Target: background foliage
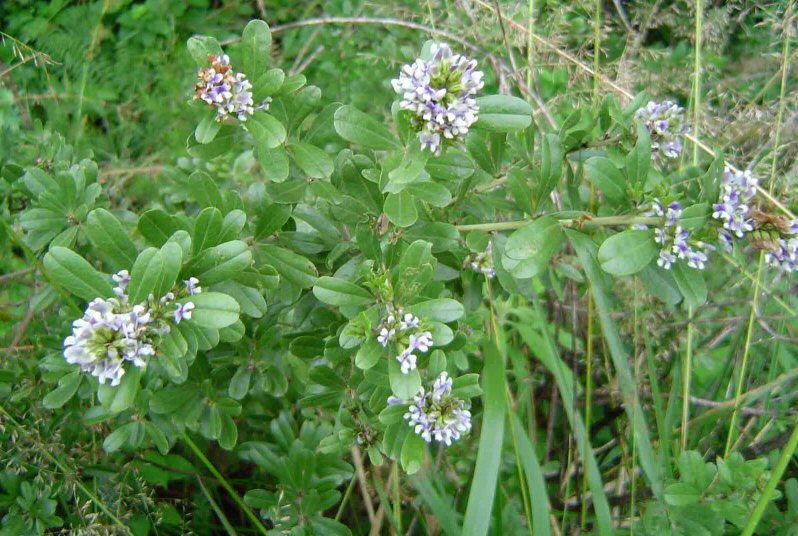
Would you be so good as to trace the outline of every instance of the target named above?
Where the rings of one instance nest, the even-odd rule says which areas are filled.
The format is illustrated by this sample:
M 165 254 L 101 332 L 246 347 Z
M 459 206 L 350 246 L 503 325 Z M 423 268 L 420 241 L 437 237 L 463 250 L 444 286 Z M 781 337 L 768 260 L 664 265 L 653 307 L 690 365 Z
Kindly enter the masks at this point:
M 712 200 L 707 191 L 727 162 L 753 171 L 785 208 L 795 213 L 796 142 L 795 9 L 789 2 L 359 2 L 170 2 L 165 0 L 73 2 L 6 1 L 0 14 L 0 158 L 3 219 L 0 286 L 0 420 L 3 439 L 0 508 L 3 534 L 58 532 L 161 534 L 277 533 L 554 534 L 740 534 L 796 534 L 798 503 L 795 457 L 795 390 L 798 368 L 795 278 L 764 266 L 750 248 L 716 256 L 707 272 L 670 278 L 654 270 L 643 239 L 639 256 L 625 242 L 612 252 L 613 226 L 578 224 L 583 211 L 607 218 L 631 213 L 651 176 L 694 205 Z M 62 357 L 64 338 L 87 301 L 110 290 L 109 274 L 123 268 L 146 273 L 145 260 L 181 258 L 174 272 L 164 263 L 154 290 L 194 274 L 212 291 L 198 301 L 198 315 L 162 342 L 163 360 L 113 390 L 77 373 Z M 513 94 L 531 103 L 532 126 L 505 116 L 476 130 L 462 150 L 420 162 L 392 108 L 391 79 L 419 54 L 427 39 L 441 40 L 477 59 L 487 78 L 483 95 Z M 423 358 L 430 378 L 444 368 L 457 378 L 456 392 L 472 401 L 473 430 L 449 448 L 427 447 L 394 415 L 382 411 L 388 394 L 417 387 L 397 385 L 386 358 L 364 342 L 391 299 L 422 311 L 441 346 Z M 242 30 L 255 17 L 269 22 L 272 39 L 267 67 L 286 73 L 269 94 L 274 98 L 262 130 L 225 125 L 214 136 L 207 109 L 191 101 L 197 66 L 189 37 L 211 35 L 232 55 L 234 65 L 247 65 Z M 631 115 L 647 98 L 682 102 L 708 153 L 685 140 L 683 159 L 670 166 L 649 165 Z M 493 240 L 498 276 L 490 281 L 466 267 Z M 418 162 L 432 180 L 405 187 L 402 181 Z M 515 231 L 528 217 L 551 214 Z

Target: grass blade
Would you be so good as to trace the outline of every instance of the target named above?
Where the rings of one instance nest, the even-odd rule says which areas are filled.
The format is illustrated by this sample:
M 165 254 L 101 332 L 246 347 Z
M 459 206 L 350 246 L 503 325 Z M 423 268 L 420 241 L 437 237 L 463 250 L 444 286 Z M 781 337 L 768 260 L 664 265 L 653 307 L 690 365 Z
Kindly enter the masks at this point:
M 434 487 L 429 479 L 421 477 L 412 480 L 414 486 L 418 492 L 422 501 L 434 515 L 442 531 L 449 536 L 460 536 L 459 515 L 445 499 L 438 492 Z
M 517 440 L 530 497 L 534 497 L 538 499 L 531 502 L 532 514 L 532 528 L 535 536 L 551 536 L 549 520 L 550 508 L 544 477 L 533 444 L 525 432 L 521 420 L 514 415 L 515 428 L 518 432 Z
M 485 342 L 483 347 L 485 359 L 484 374 L 484 410 L 475 470 L 469 495 L 462 534 L 466 536 L 484 536 L 488 532 L 500 466 L 505 420 L 505 372 L 501 355 L 493 342 Z
M 519 317 L 515 326 L 524 342 L 554 377 L 563 402 L 562 405 L 578 443 L 586 446 L 587 459 L 582 462 L 586 465 L 589 487 L 592 495 L 593 505 L 596 516 L 596 523 L 599 535 L 605 536 L 614 534 L 612 519 L 599 467 L 589 441 L 584 423 L 579 413 L 574 410 L 574 379 L 570 370 L 559 356 L 552 336 L 547 327 L 538 298 L 533 295 L 534 312 L 529 310 L 515 310 L 514 314 Z M 533 327 L 540 326 L 540 334 Z
M 591 283 L 590 287 L 601 324 L 602 330 L 617 377 L 625 408 L 630 420 L 640 464 L 655 497 L 661 498 L 664 487 L 661 466 L 656 463 L 654 451 L 652 446 L 646 421 L 637 393 L 636 387 L 628 359 L 628 353 L 624 348 L 619 334 L 611 317 L 609 293 L 605 285 L 606 280 L 599 267 L 595 252 L 596 246 L 586 235 L 576 232 L 566 231 L 587 276 Z

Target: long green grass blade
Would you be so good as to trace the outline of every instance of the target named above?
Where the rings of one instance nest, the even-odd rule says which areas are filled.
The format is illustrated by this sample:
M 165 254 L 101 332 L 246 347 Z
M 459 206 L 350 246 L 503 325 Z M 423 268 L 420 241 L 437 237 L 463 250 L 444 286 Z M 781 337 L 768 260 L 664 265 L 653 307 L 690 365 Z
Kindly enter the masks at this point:
M 486 341 L 483 348 L 485 358 L 484 375 L 484 405 L 482 425 L 474 476 L 470 490 L 462 534 L 466 536 L 484 536 L 488 531 L 499 472 L 505 420 L 505 372 L 502 358 L 494 343 Z
M 630 420 L 640 464 L 655 497 L 662 498 L 664 487 L 661 466 L 657 464 L 646 421 L 638 396 L 628 358 L 628 353 L 624 347 L 611 315 L 610 300 L 605 278 L 599 267 L 595 252 L 595 244 L 584 234 L 571 231 L 566 231 L 587 276 L 591 283 L 590 287 L 595 302 L 603 333 L 616 374 L 625 408 Z
M 459 515 L 441 494 L 437 491 L 428 478 L 422 477 L 412 479 L 412 483 L 418 492 L 422 502 L 426 505 L 437 520 L 440 527 L 447 536 L 459 536 L 461 532 L 459 522 Z
M 587 458 L 584 462 L 586 466 L 589 487 L 591 492 L 597 527 L 599 535 L 606 536 L 614 534 L 612 519 L 599 467 L 587 436 L 587 432 L 580 414 L 574 410 L 574 379 L 571 371 L 562 360 L 559 355 L 552 336 L 547 327 L 538 298 L 534 295 L 533 300 L 535 312 L 525 309 L 514 310 L 514 314 L 518 316 L 518 321 L 515 327 L 524 342 L 554 377 L 563 402 L 563 407 L 577 441 L 581 445 L 587 444 Z
M 517 443 L 522 462 L 530 497 L 535 498 L 531 502 L 533 535 L 538 536 L 551 536 L 549 521 L 550 507 L 543 472 L 539 463 L 533 444 L 525 432 L 521 420 L 514 415 L 515 428 L 517 432 Z

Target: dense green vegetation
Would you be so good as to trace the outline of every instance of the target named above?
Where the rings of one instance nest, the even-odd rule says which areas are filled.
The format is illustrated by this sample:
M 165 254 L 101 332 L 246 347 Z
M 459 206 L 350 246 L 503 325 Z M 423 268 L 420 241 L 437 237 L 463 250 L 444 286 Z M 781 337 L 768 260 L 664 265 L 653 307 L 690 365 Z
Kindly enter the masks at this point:
M 484 534 L 798 535 L 797 393 L 798 142 L 795 2 L 579 2 L 403 1 L 52 1 L 5 0 L 0 11 L 0 333 L 0 534 Z

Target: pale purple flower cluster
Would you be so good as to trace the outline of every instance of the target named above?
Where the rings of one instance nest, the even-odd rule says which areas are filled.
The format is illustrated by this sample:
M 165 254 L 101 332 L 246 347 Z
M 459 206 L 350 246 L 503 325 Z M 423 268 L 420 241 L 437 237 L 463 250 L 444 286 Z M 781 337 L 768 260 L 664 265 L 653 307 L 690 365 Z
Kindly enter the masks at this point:
M 173 302 L 175 295 L 171 292 L 156 300 L 151 294 L 145 303 L 130 305 L 127 292 L 130 276 L 126 269 L 112 276 L 117 285 L 113 290 L 116 297 L 107 299 L 97 298 L 88 304 L 83 317 L 74 321 L 72 334 L 64 339 L 64 357 L 68 363 L 80 365 L 81 370 L 97 377 L 101 384 L 108 382 L 113 386 L 118 386 L 125 372 L 124 363 L 129 362 L 140 369 L 146 367 L 148 358 L 155 354 L 154 337 L 168 333 L 171 327 L 163 320 L 164 313 Z M 178 304 L 174 314 L 174 322 L 178 323 L 184 319 L 190 319 L 194 303 Z M 202 292 L 195 277 L 185 282 L 191 294 Z
M 750 208 L 749 204 L 756 195 L 758 182 L 749 170 L 739 172 L 733 171 L 727 167 L 724 174 L 720 202 L 713 205 L 713 218 L 722 221 L 723 229 L 719 230 L 719 237 L 726 250 L 731 250 L 734 237 L 741 238 L 747 233 L 754 229 L 754 221 L 749 217 Z
M 476 255 L 470 265 L 472 269 L 478 273 L 485 274 L 486 277 L 493 278 L 496 274 L 493 260 L 492 241 L 489 241 L 484 252 L 481 252 Z
M 195 86 L 195 97 L 217 109 L 217 120 L 221 120 L 230 115 L 234 115 L 241 121 L 246 121 L 248 115 L 252 115 L 256 109 L 268 109 L 271 98 L 267 99 L 256 107 L 253 100 L 252 85 L 243 73 L 233 71 L 228 56 L 209 55 L 210 67 L 205 67 L 198 72 L 198 82 Z
M 684 109 L 672 101 L 667 100 L 662 102 L 649 101 L 646 106 L 636 111 L 635 118 L 644 122 L 650 134 L 652 150 L 663 155 L 668 158 L 676 158 L 683 150 L 682 136 L 689 131 L 685 123 Z
M 661 246 L 657 263 L 662 268 L 669 270 L 673 264 L 682 259 L 687 261 L 687 265 L 692 268 L 703 270 L 708 259 L 708 254 L 714 250 L 714 246 L 700 241 L 690 242 L 691 233 L 679 224 L 682 212 L 681 204 L 675 201 L 670 203 L 665 207 L 657 197 L 652 204 L 651 213 L 662 218 L 662 225 L 654 229 L 655 233 L 655 242 Z
M 765 252 L 765 262 L 774 267 L 779 268 L 786 272 L 790 273 L 798 271 L 798 220 L 793 220 L 789 226 L 789 231 L 777 239 L 774 248 Z
M 436 379 L 428 392 L 423 386 L 410 403 L 408 410 L 403 416 L 411 428 L 427 442 L 434 440 L 450 446 L 453 441 L 458 439 L 471 428 L 471 415 L 464 401 L 452 396 L 452 380 L 444 370 Z M 391 397 L 388 404 L 394 404 L 402 402 L 395 397 Z
M 403 66 L 397 79 L 392 80 L 392 87 L 402 97 L 399 108 L 413 112 L 412 124 L 418 131 L 417 135 L 422 148 L 436 155 L 440 155 L 443 141 L 462 139 L 477 120 L 479 110 L 474 96 L 484 85 L 482 72 L 476 69 L 477 61 L 454 53 L 448 45 L 436 42 L 431 49 L 432 59 L 428 61 L 419 58 L 412 63 Z
M 426 353 L 433 344 L 431 332 L 421 329 L 421 322 L 418 317 L 410 313 L 403 313 L 401 309 L 394 313 L 389 313 L 381 325 L 377 340 L 383 347 L 387 347 L 392 341 L 396 342 L 401 351 L 395 358 L 400 364 L 402 373 L 407 374 L 416 368 L 417 362 L 416 352 Z

